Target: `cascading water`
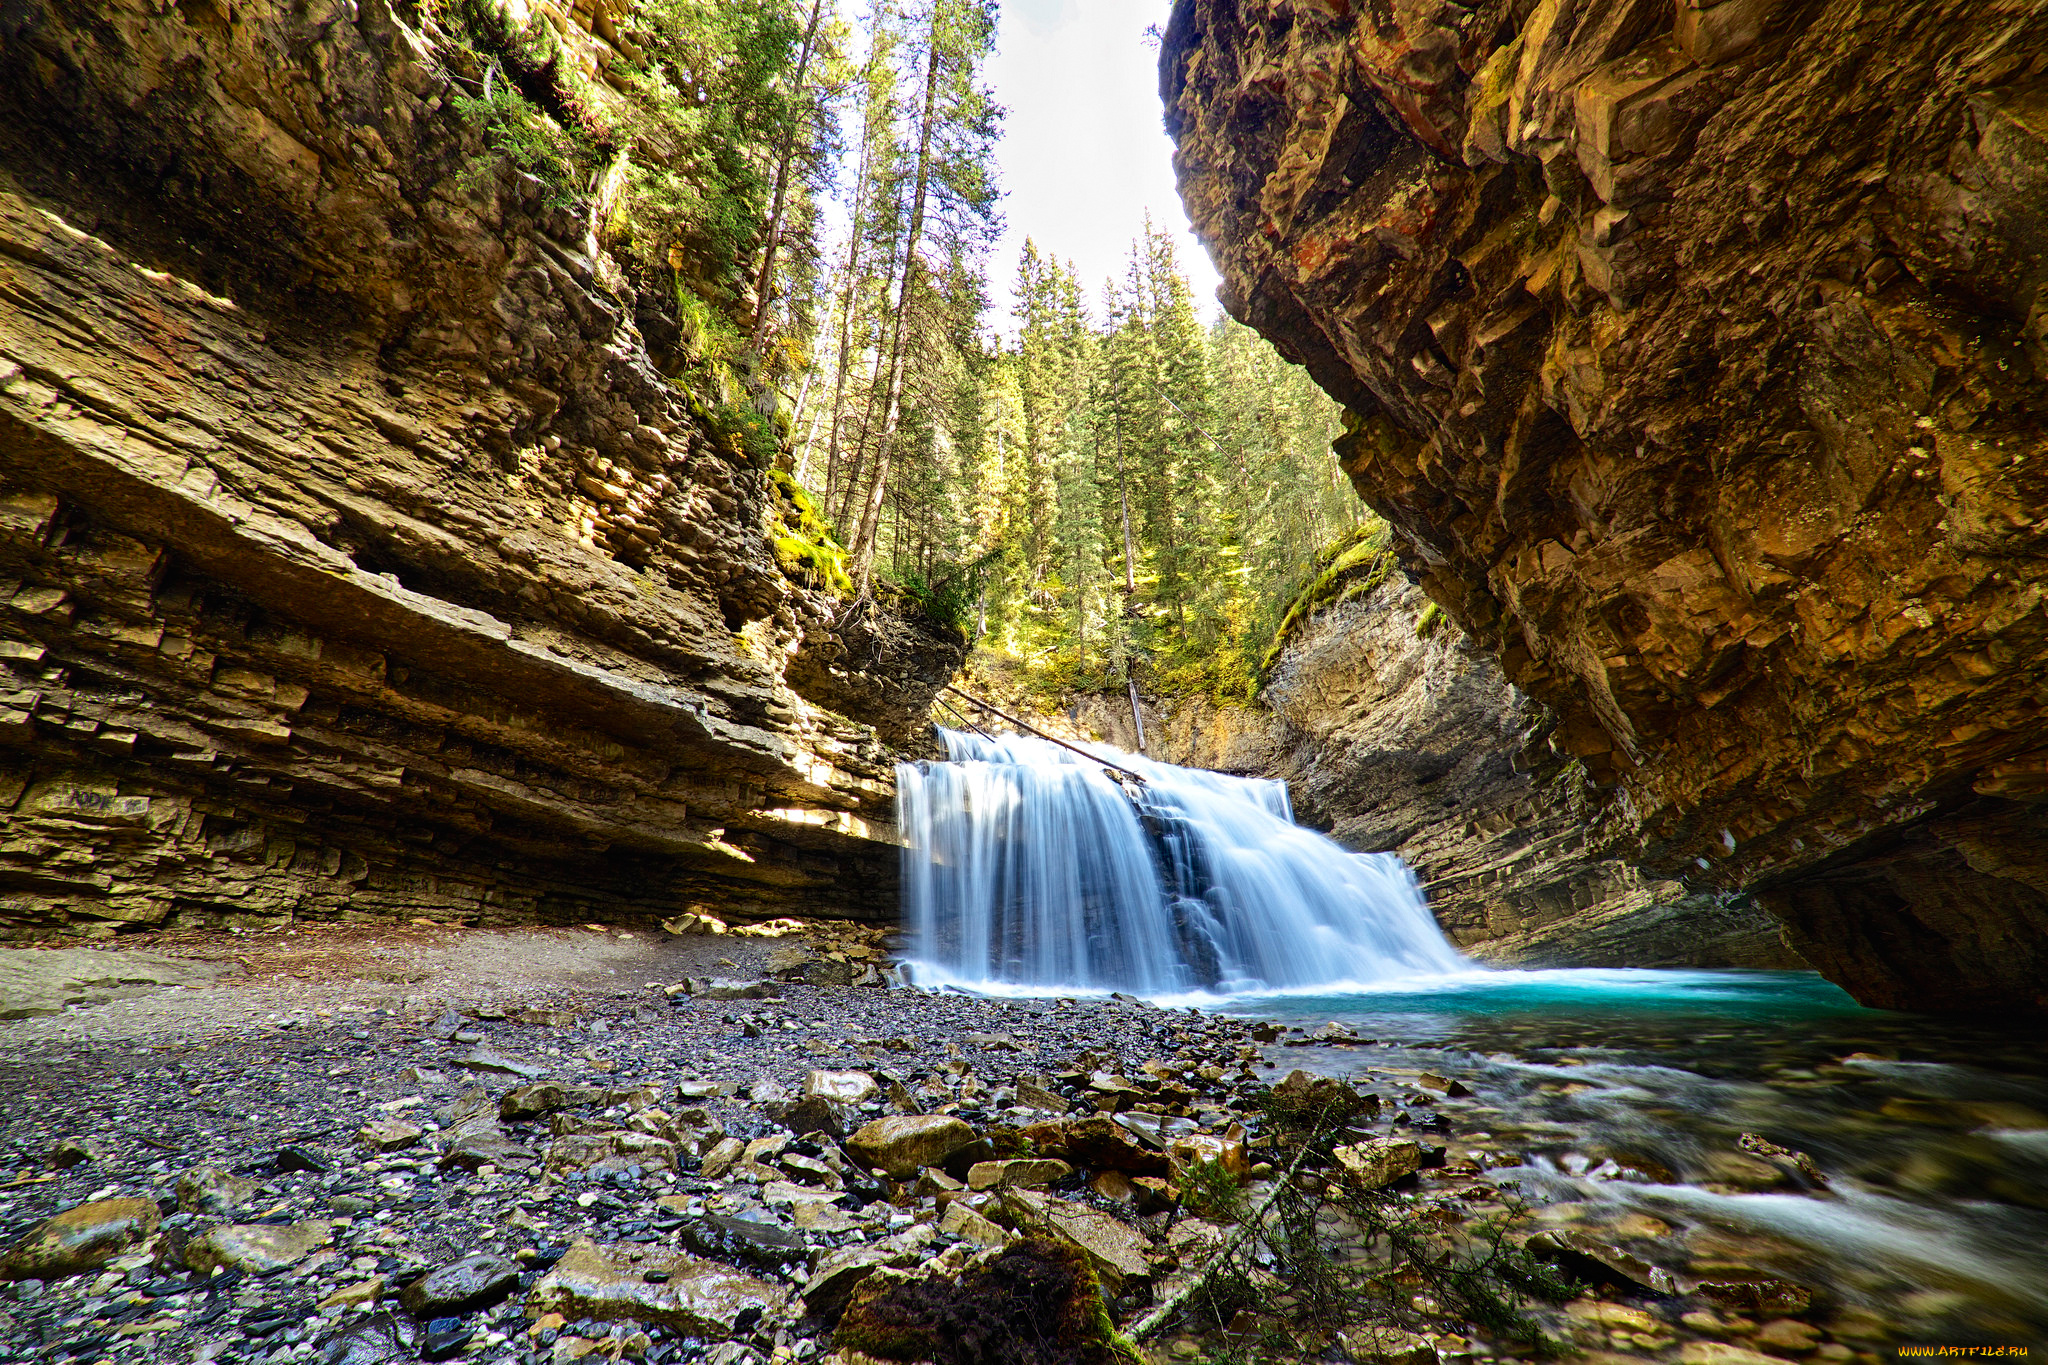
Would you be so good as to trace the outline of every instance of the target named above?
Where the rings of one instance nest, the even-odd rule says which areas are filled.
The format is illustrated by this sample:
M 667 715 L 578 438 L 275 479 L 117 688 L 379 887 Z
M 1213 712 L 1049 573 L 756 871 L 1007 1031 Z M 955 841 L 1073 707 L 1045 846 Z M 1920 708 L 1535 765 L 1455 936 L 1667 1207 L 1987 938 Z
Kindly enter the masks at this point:
M 1142 772 L 1145 783 L 1125 782 L 1073 752 L 1031 737 L 989 738 L 941 729 L 950 762 L 898 765 L 898 816 L 905 839 L 903 904 L 915 973 L 922 984 L 1135 992 L 1149 997 L 1344 986 L 1471 969 L 1438 930 L 1407 867 L 1394 855 L 1357 855 L 1293 823 L 1284 784 L 1174 767 L 1114 751 L 1113 763 Z

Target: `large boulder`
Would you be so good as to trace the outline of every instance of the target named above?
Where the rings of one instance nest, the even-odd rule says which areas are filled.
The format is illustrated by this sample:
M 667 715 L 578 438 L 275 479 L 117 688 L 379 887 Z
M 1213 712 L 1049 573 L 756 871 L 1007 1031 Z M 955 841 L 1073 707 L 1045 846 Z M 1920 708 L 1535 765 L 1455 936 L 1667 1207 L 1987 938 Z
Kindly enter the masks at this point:
M 607 1321 L 626 1319 L 658 1323 L 685 1334 L 723 1339 L 748 1331 L 764 1314 L 779 1311 L 789 1296 L 784 1289 L 716 1262 L 637 1247 L 603 1246 L 584 1238 L 573 1244 L 549 1274 L 535 1284 L 528 1297 L 528 1308 L 536 1316 L 555 1311 L 570 1319 L 591 1318 Z
M 847 1140 L 847 1150 L 865 1164 L 899 1180 L 916 1174 L 922 1168 L 939 1165 L 977 1140 L 976 1132 L 961 1119 L 942 1115 L 900 1115 L 878 1119 L 862 1127 Z
M 112 1198 L 88 1202 L 64 1211 L 36 1226 L 0 1257 L 0 1280 L 60 1278 L 96 1268 L 151 1236 L 159 1225 L 159 1210 L 153 1201 L 134 1198 Z

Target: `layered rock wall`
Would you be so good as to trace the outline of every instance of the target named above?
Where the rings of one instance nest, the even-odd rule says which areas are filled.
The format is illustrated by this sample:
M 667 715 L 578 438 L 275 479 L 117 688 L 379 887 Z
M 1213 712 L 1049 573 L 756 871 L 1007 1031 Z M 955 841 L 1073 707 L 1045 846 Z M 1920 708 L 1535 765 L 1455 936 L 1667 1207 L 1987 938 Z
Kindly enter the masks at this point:
M 464 86 L 419 9 L 378 1 L 79 6 L 27 2 L 0 12 L 0 688 L 0 937 L 288 916 L 400 915 L 472 921 L 806 911 L 881 919 L 895 914 L 891 752 L 864 719 L 897 725 L 959 657 L 959 641 L 896 624 L 842 637 L 832 604 L 783 575 L 764 536 L 774 494 L 750 455 L 652 362 L 635 319 L 650 303 L 599 244 L 593 209 L 551 207 L 542 185 L 493 155 L 456 105 Z M 899 642 L 894 692 L 851 686 L 877 632 Z M 613 7 L 566 16 L 602 30 Z
M 1161 52 L 1162 88 L 1184 202 L 1224 276 L 1224 304 L 1314 373 L 1354 414 L 1340 453 L 1360 492 L 1392 525 L 1423 587 L 1559 720 L 1559 742 L 1601 782 L 1643 868 L 1699 891 L 1754 891 L 1815 965 L 1874 1005 L 1943 1010 L 2048 1009 L 2048 842 L 2040 834 L 2048 785 L 2048 625 L 2042 595 L 2048 493 L 2048 9 L 2020 0 L 1490 0 L 1357 6 L 1342 0 L 1177 0 Z

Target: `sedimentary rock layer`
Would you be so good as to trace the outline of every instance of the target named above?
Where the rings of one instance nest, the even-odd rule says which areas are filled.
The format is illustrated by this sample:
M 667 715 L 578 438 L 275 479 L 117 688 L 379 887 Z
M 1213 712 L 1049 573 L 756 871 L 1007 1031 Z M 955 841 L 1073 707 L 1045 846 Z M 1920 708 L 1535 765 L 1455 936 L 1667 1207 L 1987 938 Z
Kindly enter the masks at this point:
M 2048 483 L 2048 12 L 2035 4 L 1829 0 L 1495 0 L 1453 5 L 1177 0 L 1160 59 L 1182 197 L 1224 275 L 1224 305 L 1301 362 L 1355 414 L 1339 454 L 1429 593 L 1559 718 L 1559 741 L 1609 793 L 1647 869 L 1701 890 L 1752 890 L 1784 921 L 1801 953 L 1868 1003 L 1919 1009 L 2048 1009 L 2048 842 L 2040 834 L 2047 785 L 2048 623 L 2041 603 Z
M 540 185 L 490 154 L 453 104 L 459 87 L 412 13 L 383 3 L 166 5 L 13 5 L 0 18 L 0 692 L 0 935 L 268 916 L 404 915 L 479 920 L 673 914 L 680 909 L 894 915 L 891 755 L 870 727 L 811 704 L 783 681 L 793 656 L 812 648 L 806 689 L 858 709 L 857 666 L 826 602 L 779 571 L 762 533 L 773 493 L 750 458 L 654 367 L 634 319 L 649 302 L 604 252 L 587 217 L 548 205 Z M 936 677 L 959 642 L 908 631 Z

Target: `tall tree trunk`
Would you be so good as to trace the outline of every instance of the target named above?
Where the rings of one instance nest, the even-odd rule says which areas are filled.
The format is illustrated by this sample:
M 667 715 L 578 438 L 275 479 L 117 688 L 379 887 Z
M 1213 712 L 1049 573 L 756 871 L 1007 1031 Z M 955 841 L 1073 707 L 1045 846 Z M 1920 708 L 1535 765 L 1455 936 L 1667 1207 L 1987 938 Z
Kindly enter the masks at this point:
M 883 382 L 886 362 L 883 332 L 878 328 L 875 340 L 875 359 L 867 377 L 867 395 L 862 408 L 859 429 L 854 441 L 842 504 L 835 515 L 835 525 L 847 528 L 850 541 L 858 531 L 856 512 L 863 507 L 871 436 L 875 427 L 877 410 L 885 389 Z M 893 260 L 884 283 L 884 300 L 895 278 Z M 886 326 L 886 317 L 881 325 Z
M 917 255 L 922 236 L 927 198 L 941 56 L 939 35 L 942 0 L 935 0 L 928 39 L 927 67 L 911 213 L 907 234 L 904 265 L 893 322 L 884 421 L 875 455 L 875 472 L 872 487 L 868 494 L 853 548 L 858 568 L 857 581 L 863 593 L 868 585 L 873 557 L 875 532 L 885 495 L 895 436 L 899 421 L 904 371 L 905 331 L 917 273 Z
M 801 112 L 805 79 L 823 14 L 824 0 L 814 0 L 793 80 L 793 96 L 799 107 L 793 117 L 781 149 L 762 262 L 756 281 L 757 302 L 749 336 L 749 352 L 758 362 L 770 303 L 774 266 L 779 246 L 791 172 L 795 159 L 798 133 L 805 121 Z
M 1125 613 L 1129 613 L 1135 604 L 1134 546 L 1123 444 L 1121 438 L 1120 407 L 1120 386 L 1112 369 L 1113 387 L 1112 413 L 1122 517 L 1126 598 Z
M 862 208 L 865 200 L 872 152 L 871 120 L 864 117 L 862 148 L 850 216 L 848 250 L 840 300 L 840 322 L 827 456 L 825 503 L 828 516 L 833 515 L 840 478 L 840 458 L 842 426 L 849 365 L 853 361 L 848 352 L 852 337 L 863 225 Z

